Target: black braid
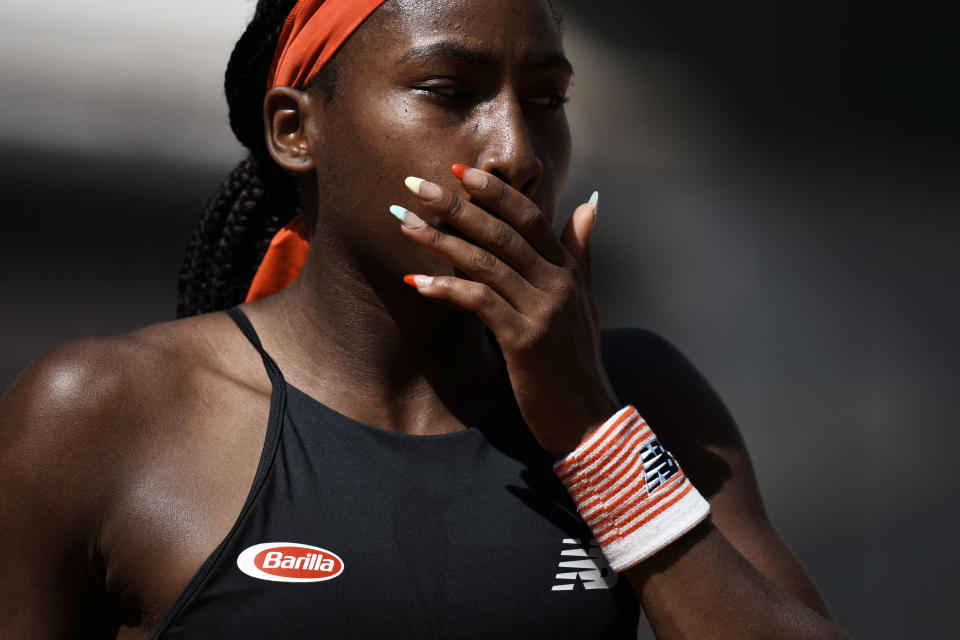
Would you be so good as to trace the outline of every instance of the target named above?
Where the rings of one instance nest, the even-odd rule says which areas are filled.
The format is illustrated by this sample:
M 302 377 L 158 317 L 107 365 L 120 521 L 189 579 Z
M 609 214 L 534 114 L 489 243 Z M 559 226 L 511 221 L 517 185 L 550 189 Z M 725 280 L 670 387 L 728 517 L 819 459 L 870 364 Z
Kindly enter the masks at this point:
M 182 317 L 235 305 L 243 300 L 257 267 L 272 237 L 292 216 L 278 216 L 266 193 L 255 161 L 251 157 L 238 165 L 207 204 L 188 245 L 179 283 L 178 316 Z
M 252 20 L 235 46 L 225 73 L 225 88 L 231 127 L 238 140 L 249 150 L 249 157 L 237 166 L 205 205 L 187 247 L 178 285 L 177 317 L 185 317 L 230 307 L 243 301 L 256 270 L 274 234 L 297 214 L 300 204 L 299 188 L 293 176 L 275 164 L 267 151 L 264 136 L 262 108 L 270 64 L 285 21 L 297 0 L 259 0 Z M 331 61 L 309 82 L 308 89 L 324 92 L 332 98 L 337 76 L 336 65 Z

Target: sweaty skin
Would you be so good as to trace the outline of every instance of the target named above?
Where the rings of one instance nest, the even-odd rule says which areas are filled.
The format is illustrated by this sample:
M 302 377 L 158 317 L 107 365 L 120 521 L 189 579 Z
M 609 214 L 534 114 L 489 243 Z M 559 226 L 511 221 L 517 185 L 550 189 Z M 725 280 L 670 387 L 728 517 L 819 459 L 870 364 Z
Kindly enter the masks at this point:
M 561 103 L 570 78 L 557 26 L 544 0 L 485 0 L 481 2 L 388 2 L 363 25 L 336 56 L 341 75 L 334 98 L 282 88 L 271 90 L 263 103 L 268 147 L 278 164 L 300 175 L 312 228 L 309 260 L 300 278 L 286 291 L 243 308 L 291 384 L 350 418 L 387 430 L 415 434 L 446 433 L 482 424 L 492 399 L 511 393 L 535 436 L 551 452 L 562 455 L 622 404 L 636 404 L 711 503 L 713 519 L 627 573 L 658 638 L 842 638 L 808 577 L 767 521 L 742 439 L 722 404 L 692 366 L 663 339 L 638 329 L 612 332 L 601 342 L 589 274 L 589 237 L 593 227 L 592 207 L 580 207 L 559 239 L 550 233 L 570 157 L 570 136 Z M 231 528 L 248 492 L 261 453 L 271 389 L 258 356 L 224 313 L 215 313 L 144 328 L 124 336 L 70 343 L 39 359 L 22 375 L 0 405 L 0 541 L 4 549 L 0 583 L 0 628 L 11 637 L 148 638 L 189 580 Z M 420 198 L 403 187 L 406 176 L 420 176 L 440 188 L 439 198 Z M 448 171 L 455 162 L 476 167 L 486 186 L 465 186 Z M 418 213 L 427 226 L 406 228 L 387 212 L 394 203 Z M 402 281 L 408 273 L 436 276 L 433 285 L 413 290 Z

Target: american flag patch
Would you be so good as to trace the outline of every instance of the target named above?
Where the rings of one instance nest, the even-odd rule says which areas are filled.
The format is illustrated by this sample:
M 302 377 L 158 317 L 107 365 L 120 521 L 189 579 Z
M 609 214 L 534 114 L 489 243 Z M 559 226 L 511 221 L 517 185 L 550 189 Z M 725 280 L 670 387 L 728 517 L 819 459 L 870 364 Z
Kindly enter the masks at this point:
M 669 479 L 678 473 L 680 469 L 670 453 L 664 449 L 658 440 L 653 440 L 641 448 L 641 455 L 648 492 L 652 493 Z

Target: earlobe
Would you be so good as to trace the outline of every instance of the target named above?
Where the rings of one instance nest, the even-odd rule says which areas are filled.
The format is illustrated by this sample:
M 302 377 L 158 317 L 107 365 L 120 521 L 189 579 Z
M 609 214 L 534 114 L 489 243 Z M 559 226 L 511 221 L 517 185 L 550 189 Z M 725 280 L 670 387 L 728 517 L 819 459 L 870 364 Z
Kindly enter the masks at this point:
M 306 173 L 314 170 L 314 161 L 311 151 L 308 130 L 310 97 L 306 92 L 286 87 L 275 87 L 268 91 L 264 99 L 264 121 L 266 146 L 271 156 L 279 166 L 295 173 Z

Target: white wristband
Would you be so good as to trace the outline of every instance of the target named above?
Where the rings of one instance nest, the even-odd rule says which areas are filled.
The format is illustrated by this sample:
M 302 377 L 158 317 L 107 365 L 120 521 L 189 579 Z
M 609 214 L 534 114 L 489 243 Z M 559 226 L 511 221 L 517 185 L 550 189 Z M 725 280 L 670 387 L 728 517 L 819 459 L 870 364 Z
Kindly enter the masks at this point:
M 644 560 L 685 534 L 709 515 L 709 504 L 689 481 L 671 454 L 662 447 L 649 427 L 632 405 L 618 411 L 573 451 L 555 463 L 554 470 L 573 498 L 581 515 L 592 531 L 612 569 L 619 572 Z

